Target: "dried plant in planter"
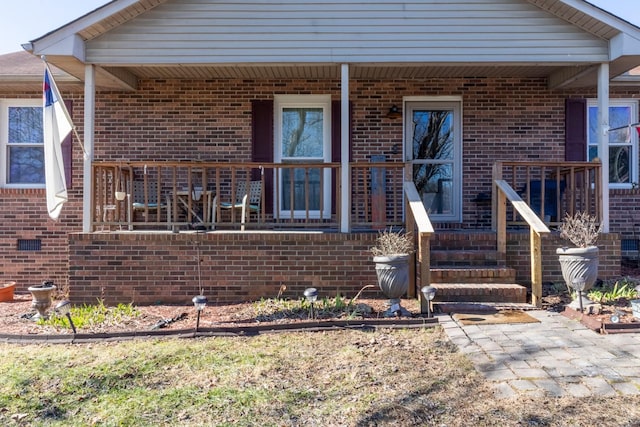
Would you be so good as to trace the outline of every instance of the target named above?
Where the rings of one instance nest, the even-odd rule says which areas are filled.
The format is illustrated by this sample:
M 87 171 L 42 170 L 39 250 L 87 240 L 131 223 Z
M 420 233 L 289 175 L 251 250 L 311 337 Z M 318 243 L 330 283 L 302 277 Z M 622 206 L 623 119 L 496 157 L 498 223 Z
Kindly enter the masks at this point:
M 573 215 L 566 214 L 559 228 L 560 233 L 560 237 L 571 242 L 574 246 L 581 248 L 585 248 L 590 246 L 594 246 L 597 240 L 598 236 L 602 229 L 602 225 L 598 223 L 597 218 L 585 212 L 579 212 Z
M 414 252 L 414 243 L 410 233 L 399 232 L 395 232 L 390 229 L 380 232 L 376 240 L 376 244 L 371 249 L 371 253 L 375 256 L 387 256 L 403 254 L 410 254 Z

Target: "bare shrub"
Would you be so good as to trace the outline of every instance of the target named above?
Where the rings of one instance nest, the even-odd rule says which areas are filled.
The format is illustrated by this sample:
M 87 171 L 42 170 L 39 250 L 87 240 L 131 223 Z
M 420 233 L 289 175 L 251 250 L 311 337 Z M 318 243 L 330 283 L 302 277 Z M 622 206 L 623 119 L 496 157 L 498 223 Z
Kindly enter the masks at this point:
M 410 233 L 400 232 L 395 232 L 390 229 L 380 232 L 376 240 L 376 244 L 371 249 L 372 254 L 375 256 L 386 256 L 402 254 L 410 254 L 414 252 L 414 243 Z
M 577 247 L 584 248 L 595 245 L 599 234 L 602 229 L 602 225 L 598 223 L 597 218 L 585 212 L 579 212 L 573 215 L 566 214 L 559 228 L 560 232 L 560 237 L 571 242 L 571 243 Z

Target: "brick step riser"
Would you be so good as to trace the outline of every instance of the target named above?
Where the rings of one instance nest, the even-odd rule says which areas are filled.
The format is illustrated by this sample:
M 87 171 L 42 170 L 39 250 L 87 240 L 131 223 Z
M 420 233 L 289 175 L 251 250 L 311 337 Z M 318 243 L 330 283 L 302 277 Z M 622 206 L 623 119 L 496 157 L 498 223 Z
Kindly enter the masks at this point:
M 497 243 L 495 242 L 480 243 L 482 242 L 466 242 L 460 241 L 452 242 L 448 241 L 442 242 L 432 241 L 430 243 L 430 249 L 436 251 L 491 251 L 495 252 L 497 247 Z
M 527 299 L 527 293 L 526 288 L 518 285 L 510 285 L 497 287 L 490 284 L 475 284 L 467 286 L 464 284 L 457 283 L 455 284 L 440 284 L 434 285 L 438 288 L 434 302 L 467 302 L 508 303 L 525 303 Z
M 435 233 L 430 240 L 431 250 L 459 250 L 482 251 L 496 251 L 497 245 L 496 233 L 472 233 Z
M 478 267 L 489 266 L 494 267 L 498 266 L 497 253 L 495 250 L 491 251 L 483 251 L 441 250 L 431 250 L 431 263 L 432 267 L 441 267 L 454 266 L 458 267 L 465 266 L 471 266 Z
M 484 268 L 480 269 L 474 268 L 431 268 L 430 279 L 432 283 L 494 283 L 498 284 L 511 283 L 515 282 L 516 273 L 515 270 L 506 268 Z

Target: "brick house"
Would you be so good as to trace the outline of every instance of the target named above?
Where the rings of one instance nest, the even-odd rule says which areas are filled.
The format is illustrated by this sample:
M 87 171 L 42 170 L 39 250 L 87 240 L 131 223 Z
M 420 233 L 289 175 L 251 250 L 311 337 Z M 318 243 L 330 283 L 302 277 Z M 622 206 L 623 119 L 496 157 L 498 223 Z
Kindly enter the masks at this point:
M 116 0 L 23 46 L 37 63 L 20 68 L 26 52 L 0 57 L 0 93 L 3 167 L 1 175 L 3 278 L 16 280 L 20 289 L 48 278 L 67 288 L 73 301 L 185 302 L 202 289 L 214 302 L 228 302 L 274 296 L 284 283 L 289 297 L 312 285 L 325 294 L 352 294 L 376 280 L 368 250 L 378 230 L 390 226 L 416 228 L 407 209 L 404 181 L 412 182 L 435 230 L 428 262 L 417 261 L 417 276 L 426 283 L 424 265 L 431 266 L 431 281 L 441 280 L 437 267 L 470 264 L 464 269 L 490 283 L 504 277 L 530 286 L 531 269 L 528 228 L 509 203 L 506 254 L 487 254 L 496 248 L 496 179 L 504 179 L 552 229 L 568 210 L 592 210 L 606 229 L 601 239 L 601 278 L 616 277 L 620 271 L 620 240 L 633 239 L 638 198 L 638 135 L 629 128 L 606 131 L 638 121 L 637 81 L 629 71 L 640 64 L 640 29 L 582 0 L 481 0 L 469 2 L 281 2 L 141 0 Z M 69 199 L 56 223 L 46 213 L 37 138 L 16 148 L 8 113 L 15 107 L 27 116 L 40 105 L 42 67 L 37 64 L 40 55 L 63 72 L 55 75 L 89 155 L 85 160 L 77 142 L 69 143 Z M 542 239 L 542 280 L 561 281 L 554 249 L 562 244 L 553 232 Z M 247 217 L 229 207 L 240 187 L 259 181 L 260 195 Z M 604 149 L 611 154 L 593 162 Z

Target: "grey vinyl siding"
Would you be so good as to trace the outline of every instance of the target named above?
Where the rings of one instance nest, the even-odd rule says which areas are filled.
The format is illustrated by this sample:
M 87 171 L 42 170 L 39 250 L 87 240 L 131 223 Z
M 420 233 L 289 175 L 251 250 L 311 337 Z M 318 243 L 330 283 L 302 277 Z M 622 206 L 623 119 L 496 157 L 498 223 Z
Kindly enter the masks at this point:
M 87 44 L 87 61 L 114 65 L 131 62 L 140 64 L 329 63 L 409 63 L 413 62 L 448 63 L 543 63 L 562 64 L 608 60 L 608 46 L 606 41 L 591 35 L 523 0 L 485 0 L 415 1 L 411 2 L 371 0 L 363 1 L 327 1 L 283 0 L 276 2 L 260 0 L 215 1 L 211 0 L 170 0 Z

